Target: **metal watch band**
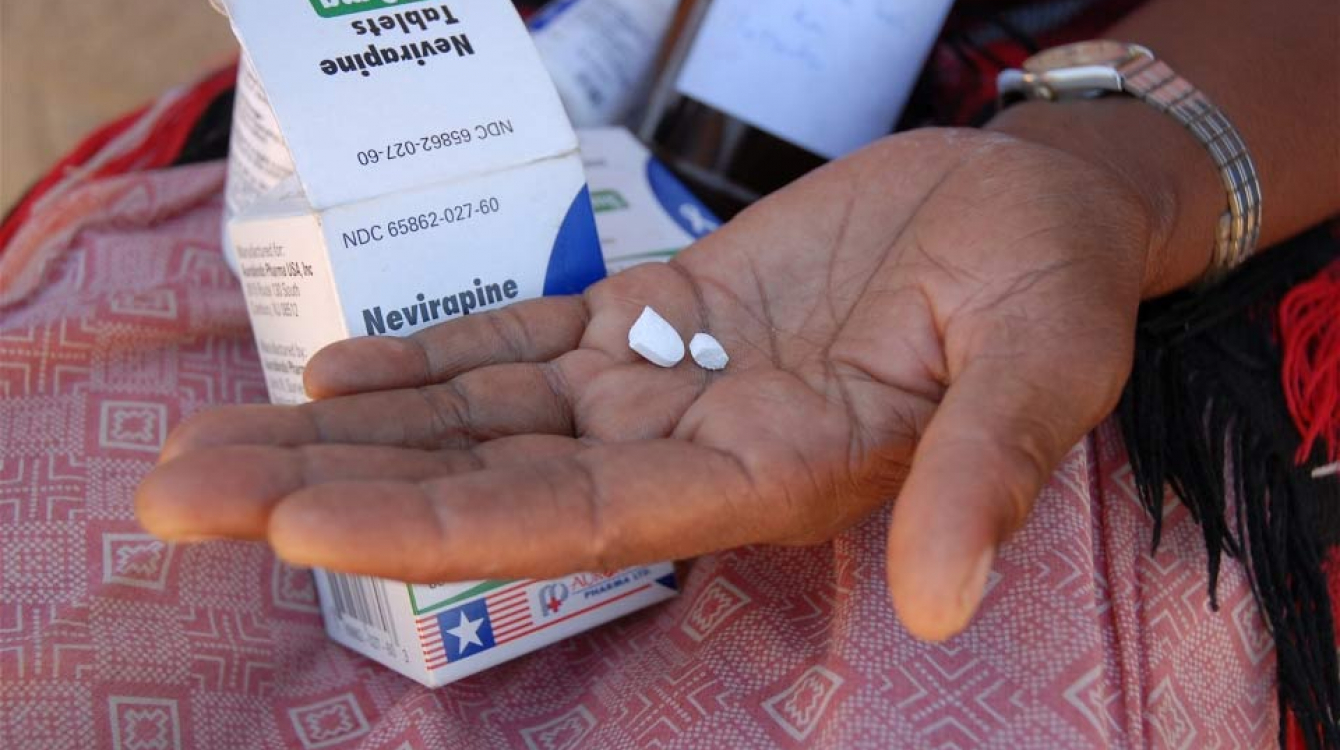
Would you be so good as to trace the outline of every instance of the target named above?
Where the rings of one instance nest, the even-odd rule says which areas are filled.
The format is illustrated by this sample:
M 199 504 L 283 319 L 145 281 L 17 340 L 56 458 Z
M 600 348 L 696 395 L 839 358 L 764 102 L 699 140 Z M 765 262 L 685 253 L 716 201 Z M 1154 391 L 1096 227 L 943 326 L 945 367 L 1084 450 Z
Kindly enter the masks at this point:
M 1229 199 L 1229 208 L 1220 218 L 1214 259 L 1204 281 L 1214 283 L 1255 253 L 1260 234 L 1262 214 L 1262 198 L 1257 171 L 1243 140 L 1224 113 L 1201 92 L 1175 73 L 1167 64 L 1150 56 L 1136 55 L 1118 65 L 1123 90 L 1173 117 L 1185 127 L 1206 147 L 1218 168 Z

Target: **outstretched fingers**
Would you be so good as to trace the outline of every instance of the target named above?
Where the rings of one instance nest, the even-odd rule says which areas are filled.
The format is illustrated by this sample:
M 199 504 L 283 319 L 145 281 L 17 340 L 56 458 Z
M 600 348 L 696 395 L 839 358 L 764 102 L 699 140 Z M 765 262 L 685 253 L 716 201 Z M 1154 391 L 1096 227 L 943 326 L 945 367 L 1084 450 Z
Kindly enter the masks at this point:
M 587 304 L 582 297 L 552 297 L 523 302 L 495 311 L 471 315 L 420 331 L 406 338 L 373 337 L 353 339 L 332 344 L 314 355 L 304 372 L 305 388 L 310 397 L 320 399 L 370 391 L 419 387 L 445 381 L 472 370 L 497 364 L 546 362 L 578 347 L 588 322 Z
M 162 452 L 162 463 L 191 452 L 232 445 L 296 446 L 310 444 L 371 444 L 423 449 L 466 448 L 494 438 L 523 434 L 573 435 L 574 429 L 571 398 L 564 379 L 551 364 L 507 364 L 476 370 L 436 385 L 361 394 L 295 406 L 261 406 L 233 407 L 202 413 L 174 430 Z
M 284 499 L 305 489 L 334 483 L 367 482 L 419 483 L 481 470 L 550 459 L 578 451 L 583 447 L 576 439 L 553 436 L 521 436 L 494 441 L 469 450 L 431 451 L 372 445 L 231 446 L 192 452 L 158 466 L 141 484 L 136 495 L 137 514 L 144 528 L 163 539 L 185 541 L 203 538 L 265 539 L 272 510 Z
M 680 441 L 660 440 L 596 446 L 569 454 L 422 481 L 336 482 L 308 487 L 281 500 L 270 516 L 269 541 L 280 556 L 294 563 L 419 582 L 521 577 L 549 577 L 581 570 L 606 570 L 649 561 L 678 558 L 780 536 L 781 513 L 769 513 L 745 468 L 728 454 Z

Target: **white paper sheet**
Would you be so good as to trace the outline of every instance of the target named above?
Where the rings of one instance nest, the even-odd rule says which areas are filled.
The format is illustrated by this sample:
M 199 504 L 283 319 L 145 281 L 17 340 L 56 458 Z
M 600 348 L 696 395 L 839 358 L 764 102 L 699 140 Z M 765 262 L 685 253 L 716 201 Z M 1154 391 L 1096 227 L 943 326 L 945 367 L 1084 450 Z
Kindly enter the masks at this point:
M 890 132 L 914 86 L 918 74 L 952 4 L 951 0 L 714 0 L 678 80 L 678 91 L 829 159 L 842 156 Z

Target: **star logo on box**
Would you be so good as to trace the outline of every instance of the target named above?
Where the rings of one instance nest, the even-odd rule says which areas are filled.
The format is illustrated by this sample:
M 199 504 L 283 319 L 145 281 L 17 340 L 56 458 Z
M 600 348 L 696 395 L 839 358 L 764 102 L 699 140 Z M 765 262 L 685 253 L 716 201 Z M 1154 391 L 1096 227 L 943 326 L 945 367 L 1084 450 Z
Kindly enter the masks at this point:
M 455 608 L 447 610 L 437 617 L 448 662 L 454 662 L 494 648 L 496 644 L 492 624 L 490 620 L 487 603 L 484 599 L 479 599 Z
M 332 18 L 352 14 L 385 9 L 417 2 L 421 2 L 425 0 L 309 0 L 317 14 L 324 18 Z

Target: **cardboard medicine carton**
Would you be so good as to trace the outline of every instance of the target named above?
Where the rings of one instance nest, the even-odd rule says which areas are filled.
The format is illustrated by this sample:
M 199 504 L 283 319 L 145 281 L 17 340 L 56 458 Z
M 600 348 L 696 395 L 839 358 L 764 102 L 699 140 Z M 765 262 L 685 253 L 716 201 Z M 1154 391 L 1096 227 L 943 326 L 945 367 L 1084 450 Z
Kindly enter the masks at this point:
M 624 127 L 578 129 L 581 154 L 591 192 L 605 263 L 611 275 L 641 263 L 668 260 L 694 242 L 719 228 L 720 220 L 703 204 Z
M 578 293 L 605 274 L 590 198 L 573 131 L 519 16 L 508 0 L 226 0 L 227 10 L 257 83 L 273 112 L 296 172 L 231 219 L 228 229 L 272 400 L 290 404 L 303 402 L 302 372 L 310 356 L 329 343 L 356 336 L 403 336 L 425 327 L 542 295 Z M 550 581 L 490 581 L 421 586 L 317 570 L 316 580 L 327 631 L 333 639 L 429 686 L 440 686 L 675 595 L 674 567 L 667 563 Z

